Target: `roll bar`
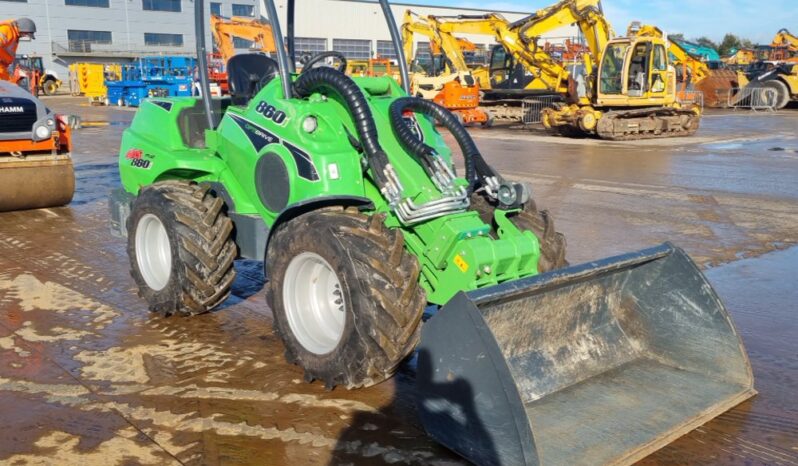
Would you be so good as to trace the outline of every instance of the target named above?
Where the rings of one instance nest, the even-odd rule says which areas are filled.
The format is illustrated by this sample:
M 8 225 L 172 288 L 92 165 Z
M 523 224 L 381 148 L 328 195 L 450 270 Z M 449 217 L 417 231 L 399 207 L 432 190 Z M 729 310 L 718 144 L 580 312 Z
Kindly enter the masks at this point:
M 287 39 L 284 40 L 277 11 L 274 0 L 260 0 L 262 9 L 266 11 L 272 31 L 283 89 L 284 98 L 289 98 L 293 96 L 291 74 L 295 72 L 296 53 L 295 48 L 295 0 L 287 0 Z M 209 127 L 214 128 L 218 122 L 211 106 L 210 83 L 208 73 L 206 37 L 205 33 L 206 17 L 204 0 L 194 0 L 195 10 L 195 29 L 198 72 L 203 103 L 207 118 Z M 388 0 L 378 0 L 386 20 L 399 66 L 403 89 L 409 94 L 409 74 L 401 37 Z

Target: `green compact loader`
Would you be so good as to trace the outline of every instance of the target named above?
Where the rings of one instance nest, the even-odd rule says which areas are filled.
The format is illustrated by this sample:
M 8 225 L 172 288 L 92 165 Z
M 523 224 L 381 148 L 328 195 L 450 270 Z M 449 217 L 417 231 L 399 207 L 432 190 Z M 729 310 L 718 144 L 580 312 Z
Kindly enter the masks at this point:
M 230 97 L 210 97 L 204 38 L 207 19 L 203 0 L 194 0 L 201 96 L 145 99 L 122 139 L 119 162 L 122 186 L 111 195 L 112 230 L 127 239 L 133 277 L 151 310 L 164 314 L 193 315 L 207 312 L 226 300 L 235 277 L 234 260 L 241 257 L 265 261 L 267 296 L 288 360 L 304 368 L 307 381 L 320 380 L 328 387 L 362 388 L 387 380 L 415 350 L 419 416 L 429 435 L 476 464 L 613 464 L 633 462 L 754 394 L 751 370 L 742 343 L 723 305 L 695 265 L 682 251 L 670 244 L 570 268 L 565 260 L 565 239 L 555 231 L 551 215 L 536 208 L 527 186 L 505 179 L 486 163 L 473 141 L 454 115 L 433 103 L 407 95 L 407 70 L 396 25 L 387 0 L 380 0 L 401 70 L 402 86 L 389 77 L 349 78 L 344 55 L 332 51 L 315 57 L 297 74 L 294 45 L 294 0 L 286 1 L 287 34 L 284 40 L 274 0 L 262 0 L 260 11 L 268 16 L 277 50 L 274 57 L 260 54 L 238 54 L 227 62 Z M 454 157 L 434 123 L 451 132 L 464 163 L 457 174 Z

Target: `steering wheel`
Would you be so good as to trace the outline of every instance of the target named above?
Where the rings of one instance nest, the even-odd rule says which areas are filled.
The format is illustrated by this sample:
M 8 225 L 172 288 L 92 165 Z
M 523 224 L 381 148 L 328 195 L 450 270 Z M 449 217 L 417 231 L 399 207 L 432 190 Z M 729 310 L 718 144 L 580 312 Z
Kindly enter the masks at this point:
M 336 51 L 329 51 L 320 53 L 310 58 L 303 66 L 302 72 L 311 69 L 316 65 L 320 63 L 328 58 L 335 58 L 340 62 L 338 68 L 332 67 L 343 73 L 347 67 L 347 60 L 345 56 L 341 53 Z

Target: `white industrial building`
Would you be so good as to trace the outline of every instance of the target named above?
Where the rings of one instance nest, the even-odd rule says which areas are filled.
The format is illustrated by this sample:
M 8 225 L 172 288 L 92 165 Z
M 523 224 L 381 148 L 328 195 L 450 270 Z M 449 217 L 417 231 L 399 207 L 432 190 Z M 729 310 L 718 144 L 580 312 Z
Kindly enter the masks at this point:
M 2 11 L 0 19 L 28 17 L 36 22 L 38 30 L 36 41 L 21 43 L 18 53 L 42 56 L 46 67 L 55 70 L 64 80 L 69 64 L 75 62 L 123 63 L 139 56 L 154 55 L 194 55 L 193 11 L 194 3 L 189 0 L 0 0 Z M 298 52 L 340 51 L 350 58 L 368 58 L 378 55 L 392 59 L 389 33 L 378 2 L 367 0 L 296 0 L 296 32 Z M 210 11 L 223 16 L 265 16 L 257 0 L 206 0 Z M 483 14 L 486 10 L 394 3 L 392 7 L 397 23 L 401 24 L 405 10 L 410 9 L 422 15 L 432 14 L 443 16 Z M 530 2 L 530 12 L 497 11 L 509 20 L 517 20 L 529 14 L 533 8 L 543 7 L 551 1 Z M 578 35 L 575 27 L 553 32 L 551 42 Z M 485 36 L 463 36 L 485 48 L 495 41 Z M 276 0 L 280 12 L 285 16 L 286 0 Z M 427 46 L 424 38 L 416 37 L 421 51 Z M 208 44 L 212 40 L 208 32 Z

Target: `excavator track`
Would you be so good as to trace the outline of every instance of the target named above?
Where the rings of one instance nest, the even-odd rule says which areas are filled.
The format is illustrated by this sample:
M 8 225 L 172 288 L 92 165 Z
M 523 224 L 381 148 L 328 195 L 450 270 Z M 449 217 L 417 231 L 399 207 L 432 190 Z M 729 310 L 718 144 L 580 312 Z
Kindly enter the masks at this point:
M 596 133 L 601 139 L 619 141 L 677 137 L 691 136 L 698 130 L 700 122 L 700 116 L 689 107 L 681 108 L 668 108 L 656 107 L 650 108 L 627 110 L 614 110 L 606 112 L 599 120 L 596 129 Z

